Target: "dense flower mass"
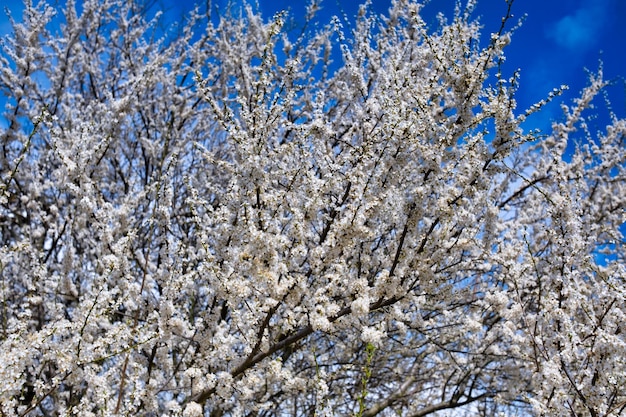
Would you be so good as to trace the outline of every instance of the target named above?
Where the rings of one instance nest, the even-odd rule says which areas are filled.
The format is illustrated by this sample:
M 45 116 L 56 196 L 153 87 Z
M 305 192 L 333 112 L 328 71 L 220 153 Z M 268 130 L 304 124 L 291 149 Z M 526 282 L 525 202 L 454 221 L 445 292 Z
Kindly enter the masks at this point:
M 266 21 L 251 7 L 218 16 L 198 8 L 177 31 L 163 32 L 158 16 L 149 21 L 135 3 L 124 0 L 69 0 L 63 11 L 28 2 L 22 19 L 0 46 L 0 91 L 8 98 L 0 131 L 0 415 L 112 415 L 249 416 L 294 415 L 425 416 L 456 408 L 452 415 L 618 416 L 626 410 L 626 276 L 623 227 L 626 207 L 626 120 L 613 115 L 609 127 L 596 133 L 584 123 L 593 101 L 604 87 L 601 68 L 549 132 L 526 131 L 521 124 L 554 96 L 526 111 L 516 108 L 517 75 L 500 72 L 504 49 L 511 40 L 509 15 L 498 32 L 485 37 L 471 15 L 473 1 L 430 30 L 421 17 L 421 4 L 413 0 L 394 0 L 386 16 L 374 16 L 365 4 L 348 32 L 338 20 L 306 27 L 299 35 L 285 29 L 285 13 Z M 318 4 L 308 7 L 311 21 Z

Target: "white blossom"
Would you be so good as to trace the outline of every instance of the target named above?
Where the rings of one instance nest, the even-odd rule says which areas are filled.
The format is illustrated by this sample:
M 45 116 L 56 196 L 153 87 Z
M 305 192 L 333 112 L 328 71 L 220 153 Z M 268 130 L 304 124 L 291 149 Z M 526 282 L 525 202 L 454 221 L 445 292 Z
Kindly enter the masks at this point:
M 183 417 L 202 417 L 203 415 L 203 410 L 201 405 L 197 403 L 193 402 L 191 402 L 186 405 L 184 410 L 183 413 Z
M 626 314 L 624 229 L 626 200 L 626 120 L 609 110 L 609 126 L 595 131 L 594 107 L 607 86 L 600 67 L 574 102 L 559 101 L 564 85 L 527 110 L 516 107 L 519 73 L 503 74 L 505 50 L 515 39 L 508 15 L 499 33 L 485 36 L 469 2 L 434 27 L 422 17 L 422 2 L 394 0 L 386 16 L 376 16 L 363 6 L 356 15 L 317 24 L 318 1 L 310 2 L 302 34 L 291 31 L 287 12 L 266 20 L 250 5 L 238 11 L 195 10 L 174 30 L 165 29 L 158 15 L 151 19 L 133 1 L 68 1 L 64 9 L 26 1 L 23 17 L 12 22 L 13 33 L 0 43 L 0 92 L 9 95 L 0 126 L 0 391 L 0 415 L 352 415 L 362 406 L 364 415 L 423 415 L 446 411 L 453 415 L 617 415 L 626 403 Z M 554 99 L 565 113 L 546 131 L 528 131 L 528 118 Z

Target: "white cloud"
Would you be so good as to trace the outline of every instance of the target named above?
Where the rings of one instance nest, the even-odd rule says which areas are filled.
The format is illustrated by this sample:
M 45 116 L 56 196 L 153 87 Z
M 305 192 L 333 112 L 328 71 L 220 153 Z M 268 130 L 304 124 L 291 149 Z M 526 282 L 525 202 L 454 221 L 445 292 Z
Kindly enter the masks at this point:
M 589 0 L 584 2 L 579 9 L 559 20 L 547 30 L 547 36 L 552 39 L 560 46 L 568 49 L 572 51 L 584 52 L 596 44 L 599 36 L 610 20 L 610 10 L 614 2 L 613 0 Z

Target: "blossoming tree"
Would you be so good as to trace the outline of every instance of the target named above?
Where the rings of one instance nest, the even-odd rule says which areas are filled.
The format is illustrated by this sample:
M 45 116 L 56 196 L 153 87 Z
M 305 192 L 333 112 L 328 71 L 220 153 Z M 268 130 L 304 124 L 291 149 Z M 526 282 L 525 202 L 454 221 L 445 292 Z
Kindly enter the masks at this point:
M 472 3 L 458 7 L 454 16 L 430 30 L 420 15 L 422 5 L 412 0 L 394 0 L 386 16 L 375 16 L 363 6 L 348 32 L 337 19 L 322 27 L 305 27 L 299 37 L 284 29 L 284 13 L 266 21 L 251 8 L 218 16 L 200 8 L 178 29 L 163 32 L 158 15 L 150 21 L 135 3 L 123 0 L 69 0 L 63 12 L 28 2 L 21 22 L 13 21 L 13 34 L 3 40 L 0 58 L 0 88 L 7 101 L 0 130 L 0 415 L 225 415 L 396 415 L 493 414 L 615 416 L 626 410 L 626 310 L 623 224 L 626 204 L 626 121 L 613 115 L 607 128 L 595 133 L 584 123 L 592 102 L 605 86 L 600 70 L 549 132 L 526 131 L 521 124 L 553 96 L 527 110 L 516 108 L 517 75 L 500 72 L 504 49 L 511 40 L 509 12 L 499 31 L 481 40 L 480 25 L 471 17 Z M 318 6 L 314 1 L 307 10 L 310 22 Z

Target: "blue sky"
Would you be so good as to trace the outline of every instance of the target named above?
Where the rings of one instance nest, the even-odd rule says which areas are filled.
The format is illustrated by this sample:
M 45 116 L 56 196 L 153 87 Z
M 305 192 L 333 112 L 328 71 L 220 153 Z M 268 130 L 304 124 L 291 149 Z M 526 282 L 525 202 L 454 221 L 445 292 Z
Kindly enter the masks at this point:
M 570 89 L 565 96 L 566 100 L 575 96 L 586 83 L 585 68 L 594 71 L 598 68 L 599 60 L 603 60 L 606 79 L 615 80 L 615 85 L 609 90 L 613 107 L 619 116 L 626 116 L 626 88 L 622 77 L 626 77 L 626 0 L 515 0 L 513 7 L 514 20 L 526 16 L 524 24 L 515 34 L 507 52 L 506 72 L 510 74 L 517 68 L 521 69 L 521 87 L 518 93 L 519 106 L 525 108 L 544 97 L 550 90 L 563 84 L 569 85 Z M 479 0 L 475 14 L 484 26 L 485 36 L 497 30 L 507 7 L 505 0 Z M 269 18 L 278 10 L 290 9 L 296 24 L 302 21 L 307 0 L 257 0 L 262 13 Z M 328 21 L 332 15 L 344 12 L 349 16 L 354 16 L 360 1 L 335 0 L 323 0 L 320 21 Z M 442 11 L 450 16 L 455 0 L 431 0 L 425 9 L 427 21 L 435 22 L 435 13 Z M 193 6 L 194 1 L 176 0 L 157 0 L 158 4 L 166 8 L 174 20 L 179 20 L 181 13 Z M 553 119 L 562 115 L 557 105 L 553 105 L 532 121 L 537 127 L 546 128 Z M 4 5 L 17 19 L 21 18 L 21 0 L 3 0 Z M 376 12 L 383 13 L 389 8 L 390 0 L 372 0 L 372 7 Z M 0 37 L 6 34 L 11 30 L 6 16 L 3 12 L 0 18 Z M 212 5 L 224 8 L 229 0 L 213 0 Z M 600 116 L 596 121 L 600 126 L 604 119 Z

